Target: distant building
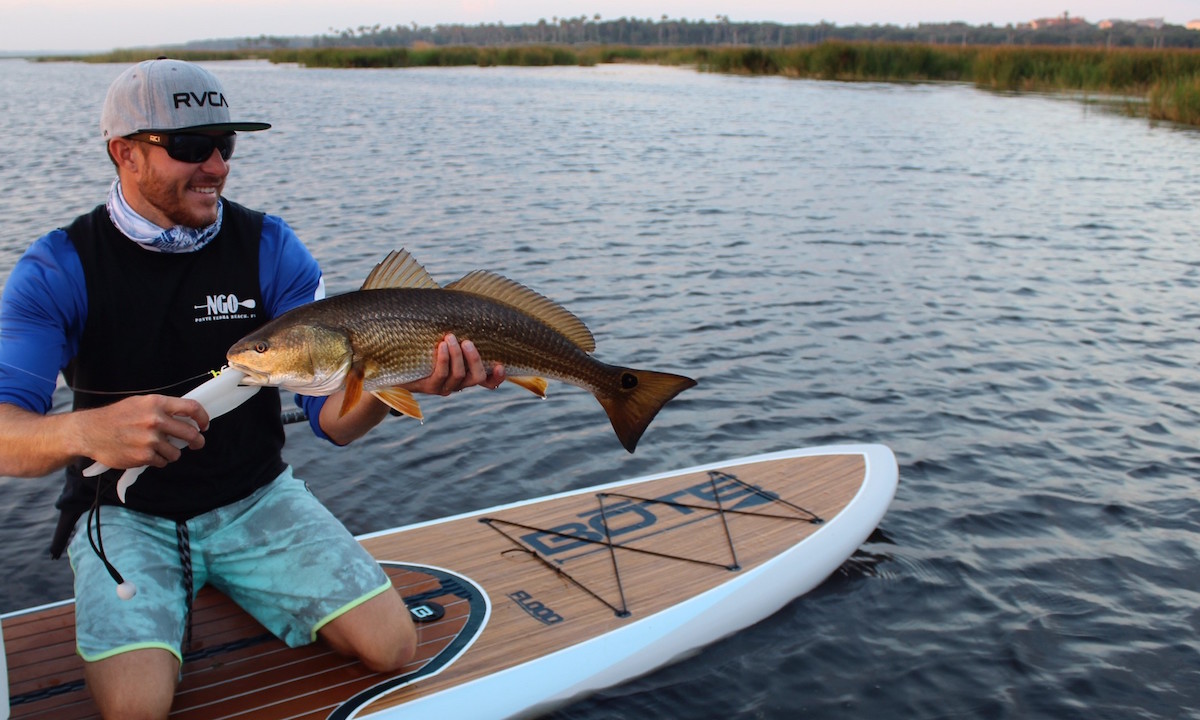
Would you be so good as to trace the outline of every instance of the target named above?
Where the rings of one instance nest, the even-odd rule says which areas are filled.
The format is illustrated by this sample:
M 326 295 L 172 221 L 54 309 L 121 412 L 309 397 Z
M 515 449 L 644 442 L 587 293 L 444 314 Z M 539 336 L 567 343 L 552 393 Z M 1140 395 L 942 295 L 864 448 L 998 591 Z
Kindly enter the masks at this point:
M 1088 24 L 1084 18 L 1080 17 L 1070 17 L 1068 13 L 1064 12 L 1062 16 L 1056 17 L 1035 19 L 1029 23 L 1029 27 L 1035 30 L 1044 29 L 1052 27 L 1074 27 Z
M 1186 24 L 1186 28 L 1190 30 L 1195 30 L 1200 31 L 1200 19 L 1196 19 L 1191 21 Z
M 1159 30 L 1163 29 L 1165 25 L 1165 18 L 1148 18 L 1146 19 L 1135 20 L 1109 19 L 1100 21 L 1097 25 L 1099 29 L 1105 30 L 1110 29 L 1119 24 L 1132 25 L 1145 28 Z M 1200 25 L 1196 28 L 1192 28 L 1192 23 L 1200 23 L 1200 19 L 1189 24 L 1188 27 L 1192 29 L 1200 29 Z

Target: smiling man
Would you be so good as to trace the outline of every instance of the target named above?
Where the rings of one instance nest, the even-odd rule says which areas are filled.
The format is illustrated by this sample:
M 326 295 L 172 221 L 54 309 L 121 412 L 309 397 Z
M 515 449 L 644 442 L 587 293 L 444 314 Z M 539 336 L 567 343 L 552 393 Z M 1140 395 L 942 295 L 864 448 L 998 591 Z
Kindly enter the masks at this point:
M 229 122 L 229 104 L 215 76 L 195 65 L 163 59 L 140 64 L 117 78 L 108 92 L 101 119 L 102 135 L 118 170 L 123 199 L 143 218 L 158 228 L 207 228 L 220 221 L 220 197 L 229 169 L 228 162 L 233 153 L 237 131 L 261 131 L 271 126 L 261 122 Z M 152 161 L 160 153 L 177 162 L 157 163 Z M 160 146 L 166 152 L 156 153 L 137 144 Z M 185 122 L 188 126 L 166 130 Z M 220 160 L 214 160 L 214 149 Z
M 320 271 L 314 259 L 285 221 L 221 198 L 238 132 L 266 130 L 268 123 L 232 121 L 229 100 L 216 76 L 194 64 L 159 58 L 129 68 L 112 83 L 101 114 L 102 136 L 118 175 L 103 205 L 35 241 L 6 282 L 0 307 L 0 475 L 38 477 L 66 467 L 66 483 L 57 503 L 62 517 L 50 551 L 56 558 L 67 545 L 75 575 L 77 646 L 91 691 L 105 718 L 165 718 L 171 705 L 188 634 L 191 600 L 206 582 L 225 592 L 289 645 L 321 641 L 379 671 L 395 670 L 411 658 L 417 640 L 410 617 L 387 577 L 344 527 L 317 501 L 281 458 L 284 441 L 278 390 L 266 389 L 212 424 L 200 403 L 180 397 L 222 366 L 230 344 L 277 315 L 325 295 Z M 408 389 L 444 395 L 473 384 L 493 388 L 505 379 L 502 367 L 485 368 L 472 344 L 448 336 L 434 349 L 435 372 Z M 340 418 L 341 393 L 325 398 L 301 398 L 314 432 L 341 446 L 362 436 L 386 416 L 388 407 L 370 397 Z M 60 370 L 75 393 L 72 412 L 49 413 Z M 121 503 L 114 492 L 120 468 L 150 466 Z M 95 461 L 117 470 L 89 478 L 81 470 Z

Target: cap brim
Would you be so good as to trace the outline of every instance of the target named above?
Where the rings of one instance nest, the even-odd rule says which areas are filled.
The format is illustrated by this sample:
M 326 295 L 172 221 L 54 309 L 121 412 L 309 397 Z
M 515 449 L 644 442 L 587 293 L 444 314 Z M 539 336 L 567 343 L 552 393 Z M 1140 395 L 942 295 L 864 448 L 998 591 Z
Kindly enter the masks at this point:
M 245 132 L 268 130 L 272 126 L 268 123 L 256 122 L 230 122 L 199 125 L 169 129 L 142 129 L 136 132 L 143 133 L 150 132 L 169 133 L 192 132 L 236 131 Z

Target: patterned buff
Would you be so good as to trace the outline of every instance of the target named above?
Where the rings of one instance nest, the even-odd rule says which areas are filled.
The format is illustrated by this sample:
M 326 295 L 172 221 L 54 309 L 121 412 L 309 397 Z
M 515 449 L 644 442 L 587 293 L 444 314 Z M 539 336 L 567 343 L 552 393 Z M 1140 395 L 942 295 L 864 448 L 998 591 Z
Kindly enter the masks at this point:
M 109 216 L 114 224 L 122 233 L 148 250 L 165 253 L 180 253 L 193 252 L 202 248 L 219 233 L 223 217 L 223 203 L 219 203 L 216 222 L 206 227 L 197 229 L 179 225 L 165 230 L 157 225 L 144 218 L 129 206 L 123 196 L 119 179 L 112 184 L 106 205 Z

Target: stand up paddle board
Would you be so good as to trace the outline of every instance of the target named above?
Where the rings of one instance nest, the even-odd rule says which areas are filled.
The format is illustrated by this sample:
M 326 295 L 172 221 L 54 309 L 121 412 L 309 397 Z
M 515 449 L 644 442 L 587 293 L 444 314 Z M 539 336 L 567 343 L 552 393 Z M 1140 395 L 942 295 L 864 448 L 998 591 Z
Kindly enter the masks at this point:
M 418 656 L 397 674 L 376 674 L 318 644 L 288 649 L 215 589 L 203 588 L 195 602 L 193 643 L 187 648 L 172 719 L 282 718 L 395 720 L 438 717 L 504 718 L 533 716 L 649 671 L 767 617 L 823 581 L 863 543 L 886 512 L 897 487 L 898 471 L 892 451 L 876 444 L 782 451 L 622 481 L 361 536 L 359 540 L 389 573 L 416 621 L 420 640 Z M 82 663 L 74 649 L 73 603 L 68 601 L 0 616 L 7 661 L 7 703 L 12 718 L 93 718 L 97 713 L 82 680 Z

